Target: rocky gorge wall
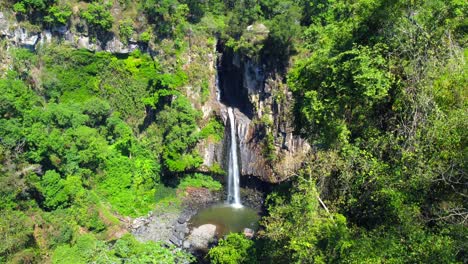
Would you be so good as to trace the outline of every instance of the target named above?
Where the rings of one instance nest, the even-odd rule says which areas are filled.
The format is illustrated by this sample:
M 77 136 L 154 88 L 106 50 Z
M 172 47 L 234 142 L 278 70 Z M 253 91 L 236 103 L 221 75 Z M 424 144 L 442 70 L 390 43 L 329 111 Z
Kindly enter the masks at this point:
M 217 104 L 216 111 L 222 118 L 226 127 L 225 140 L 219 143 L 207 145 L 204 149 L 205 164 L 209 166 L 216 162 L 221 163 L 225 169 L 228 160 L 225 160 L 228 144 L 226 143 L 229 137 L 228 132 L 227 107 L 233 107 L 236 121 L 236 128 L 239 146 L 240 166 L 241 174 L 244 176 L 240 183 L 245 182 L 245 176 L 252 176 L 269 183 L 277 183 L 285 180 L 294 175 L 294 173 L 301 165 L 310 148 L 305 140 L 293 134 L 292 121 L 293 119 L 289 110 L 291 106 L 292 96 L 283 80 L 283 76 L 272 71 L 268 71 L 264 65 L 259 65 L 246 56 L 228 50 L 218 54 L 217 72 L 219 78 L 218 82 L 213 81 L 213 86 L 220 85 L 211 89 L 217 89 L 220 94 L 219 101 L 213 102 L 213 97 L 210 104 Z

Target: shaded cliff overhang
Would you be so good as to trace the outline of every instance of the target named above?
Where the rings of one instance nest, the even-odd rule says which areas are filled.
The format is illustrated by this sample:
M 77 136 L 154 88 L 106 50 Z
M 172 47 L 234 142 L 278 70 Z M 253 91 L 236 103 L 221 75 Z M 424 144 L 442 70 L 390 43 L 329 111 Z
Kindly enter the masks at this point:
M 218 73 L 219 83 L 220 99 L 222 104 L 235 108 L 236 108 L 251 119 L 254 114 L 254 110 L 253 105 L 249 99 L 249 92 L 244 86 L 244 68 L 240 56 L 231 49 L 226 47 L 221 42 L 217 46 L 217 50 L 220 55 L 218 59 Z

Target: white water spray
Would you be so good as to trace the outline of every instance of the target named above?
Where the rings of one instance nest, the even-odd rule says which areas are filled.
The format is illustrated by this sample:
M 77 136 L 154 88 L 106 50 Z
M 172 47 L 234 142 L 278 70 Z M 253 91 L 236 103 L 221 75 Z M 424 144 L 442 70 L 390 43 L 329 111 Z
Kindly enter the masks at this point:
M 236 130 L 235 121 L 233 110 L 231 107 L 228 107 L 228 116 L 230 123 L 230 136 L 231 140 L 229 156 L 228 171 L 228 195 L 227 202 L 232 206 L 238 208 L 243 207 L 240 200 L 239 179 L 240 175 L 239 174 L 238 160 L 237 149 Z

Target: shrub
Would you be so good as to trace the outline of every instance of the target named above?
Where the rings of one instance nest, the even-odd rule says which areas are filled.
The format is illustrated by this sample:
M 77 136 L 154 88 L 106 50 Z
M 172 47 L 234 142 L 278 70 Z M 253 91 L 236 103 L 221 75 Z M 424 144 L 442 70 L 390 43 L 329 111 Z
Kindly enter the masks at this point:
M 47 23 L 52 24 L 66 24 L 72 14 L 71 6 L 67 5 L 63 5 L 63 6 L 59 5 L 55 5 L 51 7 L 50 7 L 48 11 L 48 15 L 44 17 L 44 21 Z
M 45 174 L 42 178 L 39 186 L 38 186 L 41 192 L 45 199 L 44 204 L 46 208 L 51 209 L 55 209 L 63 206 L 67 206 L 69 202 L 69 194 L 65 186 L 66 186 L 65 182 L 57 172 L 49 170 Z
M 119 27 L 119 34 L 122 42 L 126 44 L 131 37 L 132 37 L 134 28 L 133 27 L 133 23 L 131 19 L 126 19 L 122 21 L 121 20 Z
M 220 120 L 216 119 L 212 119 L 201 129 L 200 133 L 200 137 L 203 138 L 207 138 L 213 140 L 214 142 L 218 142 L 222 140 L 224 135 L 224 126 L 222 122 Z
M 251 259 L 254 255 L 254 247 L 253 249 L 254 242 L 246 238 L 242 234 L 236 233 L 232 233 L 225 237 L 224 239 L 220 240 L 218 245 L 210 250 L 208 254 L 209 259 L 211 264 L 228 264 L 251 263 L 255 263 L 255 259 Z
M 109 5 L 104 5 L 97 3 L 91 3 L 87 9 L 81 11 L 81 17 L 85 19 L 90 26 L 90 27 L 94 28 L 98 30 L 102 30 L 106 31 L 111 28 L 114 20 L 112 15 L 109 10 L 111 6 Z
M 141 33 L 139 37 L 139 41 L 141 42 L 148 43 L 151 41 L 152 37 L 152 33 L 150 29 L 147 29 L 147 30 Z

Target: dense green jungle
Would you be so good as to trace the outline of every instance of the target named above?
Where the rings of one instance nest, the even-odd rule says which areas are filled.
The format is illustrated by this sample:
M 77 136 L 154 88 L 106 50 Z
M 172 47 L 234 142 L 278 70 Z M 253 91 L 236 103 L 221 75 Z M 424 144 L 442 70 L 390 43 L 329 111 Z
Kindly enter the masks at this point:
M 468 263 L 468 83 L 467 64 L 468 2 L 462 0 L 0 0 L 0 263 L 218 263 Z M 189 222 L 179 216 L 225 200 L 232 170 L 226 159 L 240 161 L 240 195 L 243 205 L 256 201 L 259 220 L 256 229 L 208 237 L 205 248 L 196 248 L 184 238 L 172 238 L 171 233 L 186 227 L 188 238 L 195 237 Z M 232 157 L 226 146 L 238 148 L 240 157 Z

